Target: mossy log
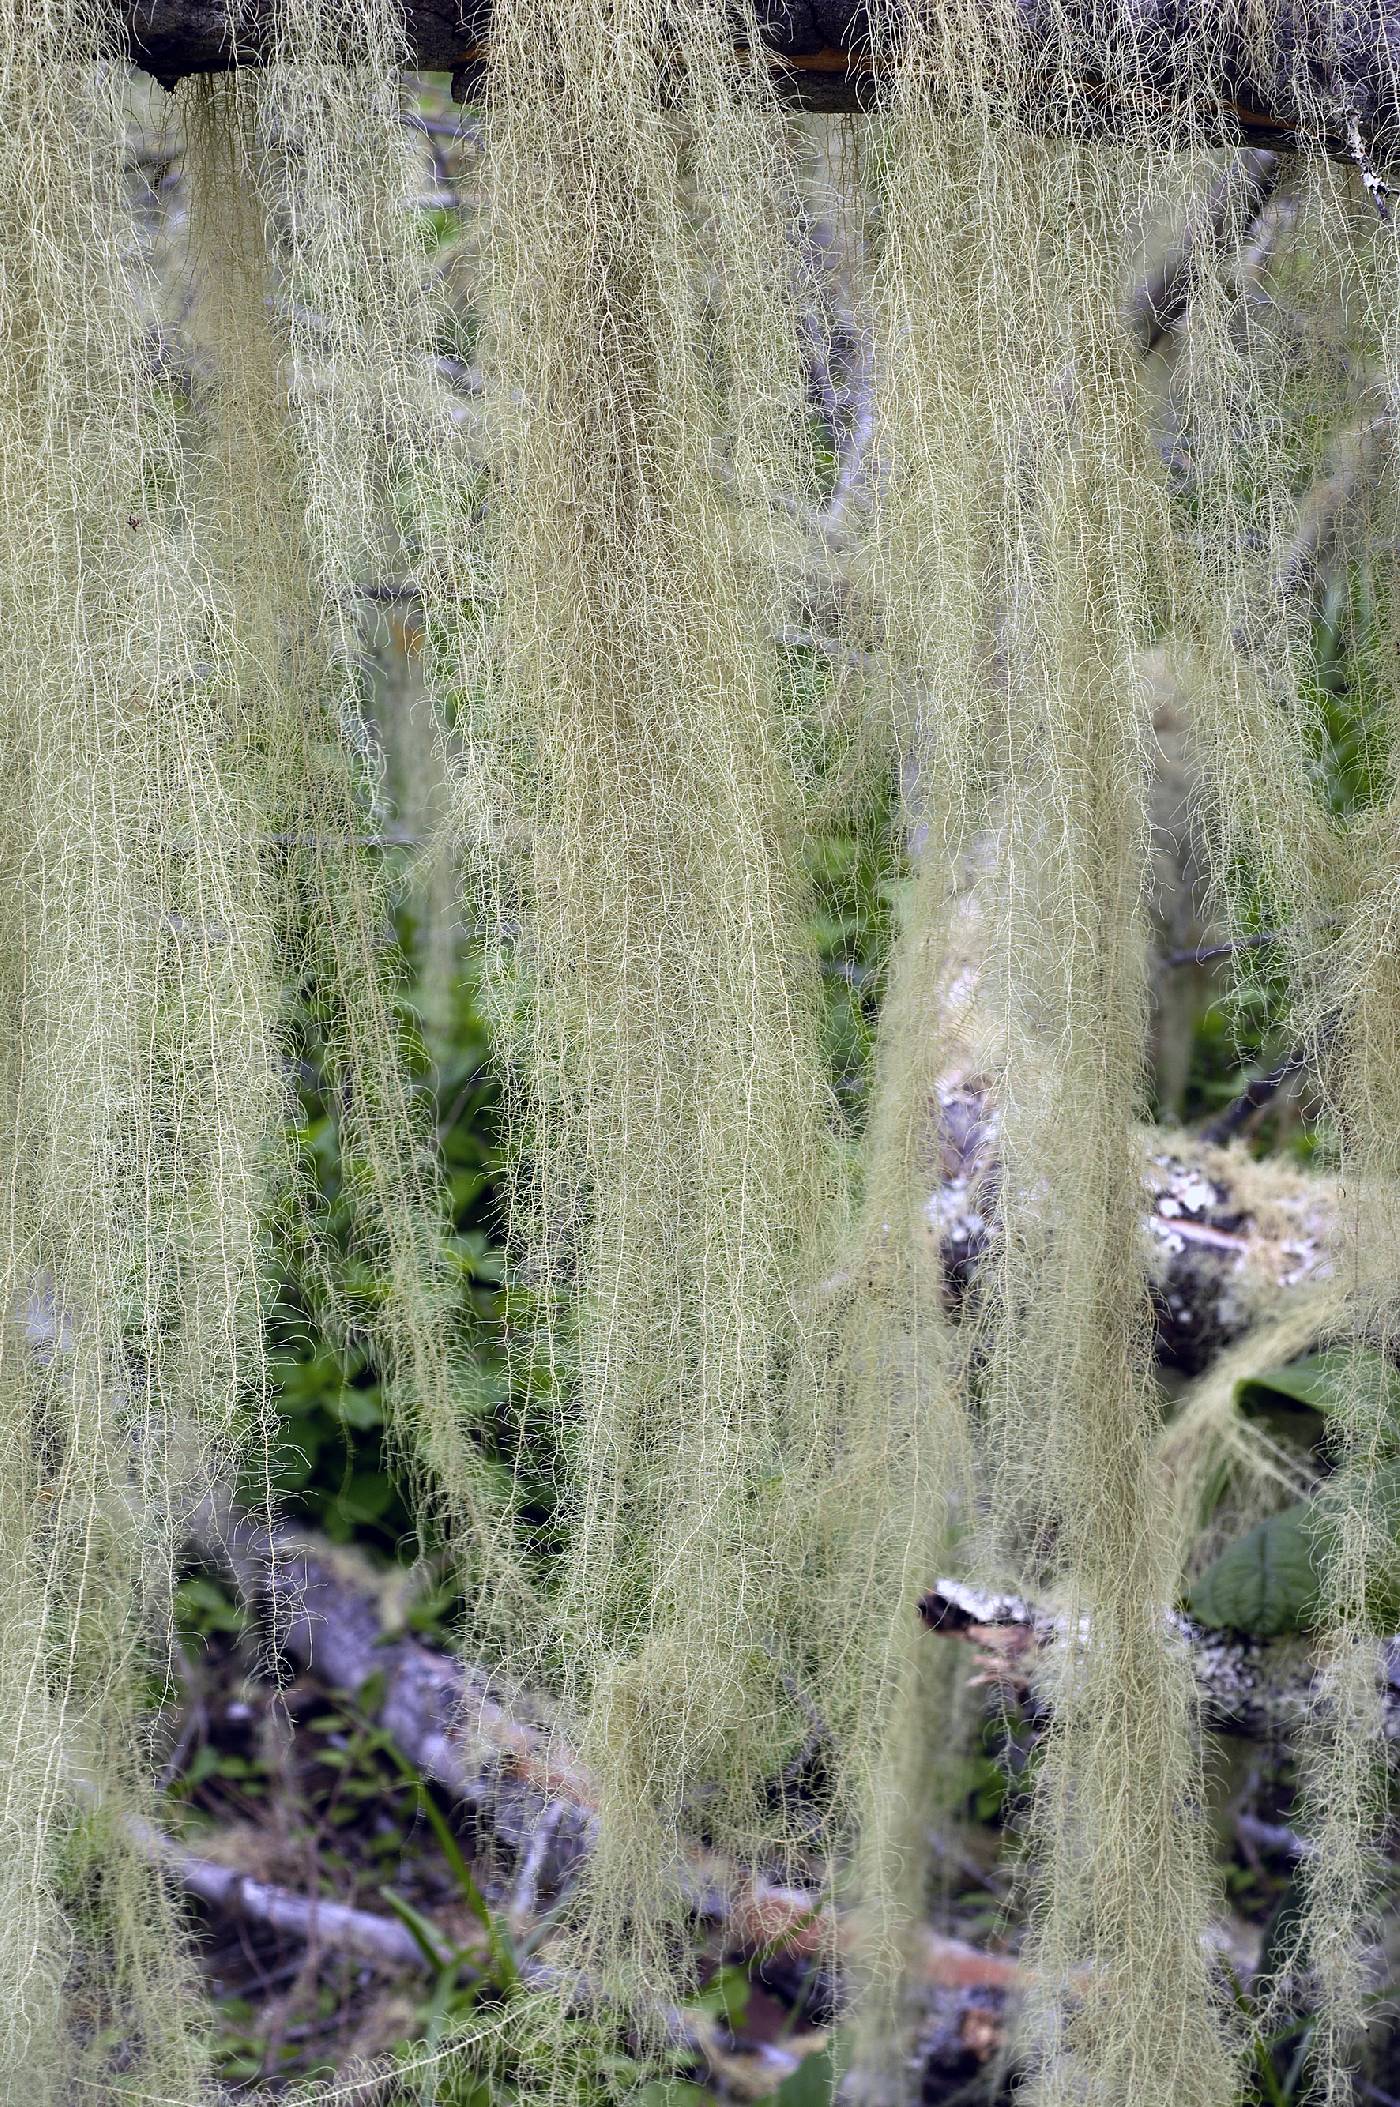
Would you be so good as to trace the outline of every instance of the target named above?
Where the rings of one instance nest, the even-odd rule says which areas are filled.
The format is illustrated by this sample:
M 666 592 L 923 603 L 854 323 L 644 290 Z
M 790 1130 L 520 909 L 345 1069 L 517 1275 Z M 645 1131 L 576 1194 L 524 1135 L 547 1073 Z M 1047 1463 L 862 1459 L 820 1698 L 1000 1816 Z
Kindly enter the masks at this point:
M 1364 151 L 1375 162 L 1400 155 L 1400 0 L 1360 0 L 1339 23 L 1330 0 L 1280 0 L 1275 12 L 1273 50 L 1262 57 L 1224 24 L 1221 0 L 1137 0 L 1135 49 L 1140 91 L 1160 91 L 1164 111 L 1171 109 L 1185 76 L 1199 95 L 1204 52 L 1222 139 L 1288 147 L 1316 128 L 1302 117 L 1297 79 L 1302 76 L 1310 106 L 1336 110 L 1328 148 L 1345 157 Z M 796 108 L 837 111 L 868 110 L 878 99 L 882 80 L 871 54 L 866 8 L 849 0 L 757 0 L 757 19 L 779 91 Z M 1026 44 L 1025 107 L 1012 114 L 1044 130 L 1087 129 L 1113 124 L 1115 95 L 1093 61 L 1101 45 L 1096 0 L 1077 0 L 1083 31 L 1073 36 L 1075 8 L 1050 7 L 1045 0 L 1016 0 Z M 235 39 L 226 0 L 125 0 L 129 52 L 163 83 L 260 59 L 273 12 L 268 0 L 242 0 Z M 407 42 L 412 59 L 422 70 L 452 72 L 461 96 L 478 94 L 489 66 L 490 0 L 405 0 Z M 1083 61 L 1072 79 L 1050 58 L 1052 37 L 1059 51 L 1065 13 L 1072 31 L 1064 44 L 1083 49 Z

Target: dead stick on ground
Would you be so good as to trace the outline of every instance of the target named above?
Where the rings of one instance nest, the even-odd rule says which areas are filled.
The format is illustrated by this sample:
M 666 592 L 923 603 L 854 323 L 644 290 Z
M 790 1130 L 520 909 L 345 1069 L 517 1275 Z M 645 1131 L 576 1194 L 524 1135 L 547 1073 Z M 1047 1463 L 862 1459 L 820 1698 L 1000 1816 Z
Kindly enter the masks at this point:
M 588 1775 L 543 1730 L 524 1723 L 491 1696 L 485 1676 L 409 1636 L 386 1642 L 371 1597 L 314 1552 L 269 1534 L 265 1524 L 247 1517 L 217 1517 L 206 1508 L 193 1532 L 204 1554 L 227 1564 L 246 1603 L 269 1615 L 279 1648 L 333 1689 L 354 1694 L 375 1677 L 377 1721 L 424 1777 L 467 1805 L 489 1809 L 497 1827 L 523 1850 L 546 1809 L 563 1805 L 571 1833 L 559 1844 L 580 1853 L 590 1848 L 597 1801 Z M 848 1947 L 852 1927 L 815 1892 L 744 1875 L 715 1855 L 693 1849 L 676 1868 L 677 1885 L 697 1917 L 720 1926 L 736 1946 L 816 1954 Z M 1014 1987 L 1020 1976 L 1017 1962 L 921 1926 L 918 1965 L 927 1983 L 944 1987 Z
M 149 1823 L 134 1818 L 127 1823 L 128 1832 L 144 1855 L 161 1864 L 187 1892 L 217 1914 L 264 1926 L 297 1939 L 355 1955 L 382 1967 L 423 1969 L 428 1965 L 426 1953 L 404 1923 L 389 1917 L 266 1882 L 216 1861 L 187 1852 Z

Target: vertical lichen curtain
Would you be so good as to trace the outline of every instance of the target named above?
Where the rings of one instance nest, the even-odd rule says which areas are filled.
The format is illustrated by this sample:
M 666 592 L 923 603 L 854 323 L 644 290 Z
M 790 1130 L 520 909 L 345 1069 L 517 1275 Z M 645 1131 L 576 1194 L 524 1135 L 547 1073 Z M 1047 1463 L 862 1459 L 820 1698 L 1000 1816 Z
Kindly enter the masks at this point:
M 1345 1174 L 1339 1337 L 1394 1356 L 1400 1138 L 1393 554 L 1379 562 L 1371 628 L 1384 760 L 1365 808 L 1338 818 L 1320 790 L 1305 493 L 1341 488 L 1326 529 L 1394 551 L 1388 448 L 1400 365 L 1394 225 L 1345 108 L 1348 10 L 1211 6 L 1166 73 L 1152 11 L 1123 0 L 1036 10 L 945 0 L 871 13 L 879 89 L 850 164 L 866 389 L 854 458 L 817 427 L 806 364 L 824 300 L 803 226 L 815 141 L 781 109 L 759 39 L 715 0 L 504 0 L 494 15 L 466 297 L 480 334 L 481 393 L 465 418 L 441 372 L 445 285 L 422 228 L 398 7 L 276 0 L 262 65 L 146 97 L 179 178 L 152 196 L 127 161 L 128 83 L 102 0 L 6 0 L 0 11 L 0 530 L 5 1297 L 0 1335 L 0 2026 L 16 2098 L 202 2099 L 199 2007 L 175 1902 L 142 1851 L 178 1556 L 192 1514 L 275 1448 L 262 1335 L 279 1238 L 323 1231 L 287 1134 L 300 1035 L 313 1028 L 338 1107 L 348 1207 L 378 1288 L 338 1316 L 376 1344 L 402 1464 L 464 1579 L 466 1645 L 506 1692 L 530 1693 L 595 1786 L 593 1847 L 533 1986 L 463 2045 L 530 2101 L 582 2097 L 567 2045 L 581 2003 L 629 2041 L 629 2090 L 668 2065 L 666 2015 L 689 1988 L 697 1883 L 825 1870 L 842 1902 L 860 2061 L 893 2088 L 903 1947 L 923 1903 L 923 1794 L 947 1720 L 916 1643 L 915 1599 L 943 1559 L 1024 1589 L 1061 1611 L 1029 1836 L 1032 2096 L 1055 2107 L 1227 2107 L 1239 2056 L 1206 1937 L 1213 1899 L 1191 1678 L 1164 1621 L 1180 1581 L 1170 1488 L 1159 1465 L 1140 1213 L 1154 685 L 1164 651 L 1189 699 L 1200 827 L 1224 913 L 1283 931 L 1298 1038 L 1317 1051 L 1327 1127 Z M 366 610 L 383 578 L 410 578 L 509 1112 L 511 1440 L 551 1457 L 553 1505 L 541 1524 L 488 1462 L 457 1323 L 438 1165 L 400 981 Z M 1367 1987 L 1359 1955 L 1381 1787 L 1375 1579 L 1393 1553 L 1380 1490 L 1397 1437 L 1359 1376 L 1339 1409 L 1309 1782 L 1316 1846 L 1306 1872 L 1322 2092 L 1337 2096 Z M 868 1103 L 853 1113 L 831 1087 L 814 939 L 813 817 L 878 805 L 893 914 Z M 1287 309 L 1257 301 L 1213 90 L 1225 37 L 1286 69 L 1299 119 Z M 954 1314 L 929 1221 L 940 1078 L 975 1060 L 998 1125 L 985 1250 Z M 1135 296 L 1167 252 L 1183 256 L 1170 323 L 1144 330 Z M 817 611 L 830 630 L 820 679 L 801 646 Z

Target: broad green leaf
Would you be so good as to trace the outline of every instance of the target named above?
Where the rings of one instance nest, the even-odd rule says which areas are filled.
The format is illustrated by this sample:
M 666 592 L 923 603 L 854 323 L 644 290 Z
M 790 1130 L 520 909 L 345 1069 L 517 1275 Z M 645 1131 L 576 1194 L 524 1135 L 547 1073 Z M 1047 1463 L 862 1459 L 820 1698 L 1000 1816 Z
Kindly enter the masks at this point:
M 786 2077 L 773 2096 L 775 2107 L 830 2107 L 838 2074 L 836 2060 L 830 2047 L 825 2047 L 804 2057 L 798 2067 Z
M 1357 1354 L 1344 1347 L 1321 1350 L 1285 1365 L 1267 1369 L 1238 1383 L 1235 1400 L 1244 1412 L 1266 1410 L 1280 1405 L 1305 1407 L 1326 1415 L 1336 1410 L 1352 1380 L 1360 1380 L 1372 1402 L 1386 1401 L 1392 1414 L 1400 1419 L 1400 1373 L 1383 1356 L 1369 1351 Z
M 1315 1497 L 1290 1506 L 1257 1525 L 1227 1547 L 1202 1576 L 1191 1593 L 1187 1607 L 1202 1623 L 1263 1638 L 1309 1629 L 1319 1608 L 1332 1510 L 1328 1487 Z M 1375 1632 L 1388 1634 L 1400 1628 L 1400 1461 L 1391 1460 L 1372 1470 L 1365 1493 L 1371 1546 L 1367 1613 Z
M 362 1471 L 354 1474 L 337 1502 L 343 1516 L 351 1522 L 374 1521 L 384 1513 L 390 1504 L 394 1493 L 393 1483 L 386 1473 L 379 1471 Z
M 360 1430 L 366 1430 L 384 1425 L 384 1415 L 381 1395 L 377 1385 L 361 1389 L 346 1384 L 339 1387 L 327 1400 L 327 1407 L 344 1426 Z
M 745 1965 L 733 1964 L 719 1969 L 700 1994 L 690 2002 L 688 2009 L 707 2013 L 724 2019 L 729 2026 L 736 2029 L 743 2025 L 752 1988 Z
M 1297 1502 L 1255 1526 L 1226 1548 L 1197 1582 L 1189 1598 L 1190 1611 L 1201 1623 L 1262 1638 L 1305 1630 L 1318 1610 L 1319 1572 L 1314 1562 L 1317 1534 L 1312 1502 Z

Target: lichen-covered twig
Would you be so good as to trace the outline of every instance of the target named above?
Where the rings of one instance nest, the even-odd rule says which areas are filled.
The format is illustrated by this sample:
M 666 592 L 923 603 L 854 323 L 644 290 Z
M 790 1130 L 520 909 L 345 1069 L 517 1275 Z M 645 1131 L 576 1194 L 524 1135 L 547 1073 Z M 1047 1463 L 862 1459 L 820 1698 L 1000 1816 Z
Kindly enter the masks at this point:
M 1262 1640 L 1211 1630 L 1179 1611 L 1166 1611 L 1163 1621 L 1190 1658 L 1205 1723 L 1215 1729 L 1250 1739 L 1285 1741 L 1293 1737 L 1309 1715 L 1314 1679 L 1310 1645 L 1303 1639 Z M 940 1579 L 921 1599 L 918 1612 L 929 1631 L 962 1638 L 985 1651 L 990 1679 L 1028 1683 L 1037 1651 L 1069 1638 L 1066 1620 L 1015 1595 L 982 1590 L 948 1578 Z M 1385 1648 L 1384 1721 L 1386 1738 L 1400 1743 L 1400 1638 Z
M 1244 1336 L 1279 1293 L 1318 1283 L 1328 1276 L 1330 1234 L 1336 1211 L 1336 1189 L 1328 1178 L 1280 1164 L 1261 1163 L 1184 1130 L 1144 1128 L 1142 1230 L 1156 1322 L 1156 1352 L 1162 1365 L 1192 1375 L 1204 1369 L 1222 1349 Z M 991 1094 L 976 1077 L 950 1077 L 938 1087 L 939 1179 L 927 1207 L 930 1231 L 938 1237 L 951 1292 L 963 1293 L 985 1248 L 995 1208 L 998 1174 L 999 1122 Z

